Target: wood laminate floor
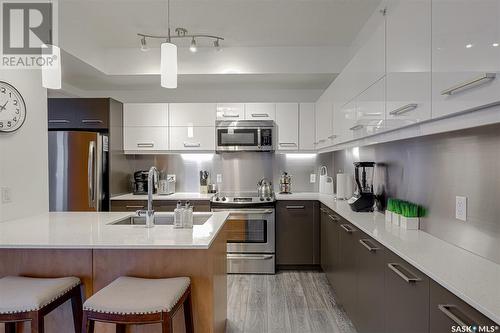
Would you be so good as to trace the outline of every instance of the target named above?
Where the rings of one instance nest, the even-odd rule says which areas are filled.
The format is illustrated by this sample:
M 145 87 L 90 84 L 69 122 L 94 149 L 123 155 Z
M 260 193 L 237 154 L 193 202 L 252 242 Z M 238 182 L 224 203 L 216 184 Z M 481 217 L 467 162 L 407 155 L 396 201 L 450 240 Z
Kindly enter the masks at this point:
M 285 271 L 272 275 L 228 275 L 228 310 L 227 333 L 265 333 L 286 332 L 309 333 L 356 333 L 355 329 L 343 310 L 336 303 L 334 293 L 323 272 L 305 272 Z

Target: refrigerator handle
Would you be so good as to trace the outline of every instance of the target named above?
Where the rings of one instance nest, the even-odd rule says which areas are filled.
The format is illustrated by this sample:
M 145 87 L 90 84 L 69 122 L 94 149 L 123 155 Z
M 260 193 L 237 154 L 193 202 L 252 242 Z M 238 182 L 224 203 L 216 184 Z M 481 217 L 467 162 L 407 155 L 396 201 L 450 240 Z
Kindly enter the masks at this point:
M 88 167 L 88 201 L 89 207 L 94 208 L 95 206 L 95 190 L 94 186 L 95 176 L 95 166 L 94 168 L 95 162 L 94 163 L 95 153 L 95 141 L 90 141 L 89 144 Z

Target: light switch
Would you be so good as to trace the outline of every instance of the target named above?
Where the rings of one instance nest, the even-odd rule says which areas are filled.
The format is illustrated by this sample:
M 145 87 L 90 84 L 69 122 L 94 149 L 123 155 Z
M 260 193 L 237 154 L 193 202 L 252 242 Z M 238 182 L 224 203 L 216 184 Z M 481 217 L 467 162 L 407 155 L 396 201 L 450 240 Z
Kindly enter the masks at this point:
M 218 174 L 216 175 L 217 181 L 217 183 L 222 183 L 222 174 Z
M 1 199 L 2 203 L 11 203 L 12 201 L 12 195 L 11 188 L 9 187 L 2 187 L 1 190 Z
M 316 174 L 312 173 L 314 174 L 310 174 L 310 183 L 315 183 L 316 181 Z

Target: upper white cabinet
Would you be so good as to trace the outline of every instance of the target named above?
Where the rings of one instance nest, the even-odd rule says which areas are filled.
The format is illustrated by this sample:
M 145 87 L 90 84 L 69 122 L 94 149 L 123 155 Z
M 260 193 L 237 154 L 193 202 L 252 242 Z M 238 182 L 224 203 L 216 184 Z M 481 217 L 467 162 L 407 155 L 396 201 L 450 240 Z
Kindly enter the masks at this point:
M 135 127 L 124 127 L 124 151 L 149 151 L 168 150 L 169 147 L 168 142 L 168 127 L 148 126 Z
M 353 100 L 348 103 L 336 109 L 335 113 L 334 132 L 337 136 L 336 139 L 338 143 L 344 142 L 350 140 L 354 138 L 354 133 L 361 126 L 356 126 L 356 102 L 357 101 Z
M 321 96 L 324 98 L 320 98 L 316 104 L 315 108 L 316 112 L 316 148 L 320 149 L 326 147 L 330 146 L 334 137 L 332 133 L 332 113 L 333 111 L 332 102 L 330 102 L 326 96 Z
M 216 112 L 216 103 L 169 103 L 169 120 L 170 126 L 215 126 Z
M 125 127 L 130 126 L 168 126 L 168 104 L 164 103 L 125 103 L 123 107 L 123 122 Z
M 433 118 L 480 107 L 500 101 L 500 0 L 432 0 L 432 100 L 433 104 L 432 113 Z
M 299 105 L 296 103 L 276 103 L 276 122 L 278 134 L 277 146 L 277 150 L 299 150 Z
M 431 0 L 393 0 L 388 3 L 386 15 L 386 110 L 386 128 L 395 128 L 419 122 L 431 118 L 431 112 Z
M 366 90 L 356 98 L 356 121 L 354 126 L 349 129 L 354 132 L 354 137 L 363 137 L 363 136 L 375 134 L 384 130 L 385 126 L 385 78 L 382 78 Z
M 245 103 L 218 103 L 216 107 L 216 116 L 217 120 L 245 120 Z
M 245 120 L 276 120 L 276 103 L 245 103 Z
M 299 150 L 306 150 L 310 151 L 315 149 L 315 142 L 316 138 L 315 133 L 315 124 L 316 126 L 315 117 L 315 103 L 299 103 Z
M 200 151 L 198 150 L 208 151 L 215 150 L 215 131 L 214 127 L 189 127 L 170 127 L 170 150 L 179 151 Z

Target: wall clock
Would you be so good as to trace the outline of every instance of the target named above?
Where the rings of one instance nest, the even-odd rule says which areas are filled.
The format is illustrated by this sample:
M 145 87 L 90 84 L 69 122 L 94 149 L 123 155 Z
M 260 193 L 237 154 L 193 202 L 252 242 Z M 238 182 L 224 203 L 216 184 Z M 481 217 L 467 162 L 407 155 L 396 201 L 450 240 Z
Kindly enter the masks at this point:
M 18 130 L 23 124 L 26 118 L 26 106 L 23 98 L 19 91 L 15 87 L 8 83 L 0 80 L 0 132 L 12 132 Z

